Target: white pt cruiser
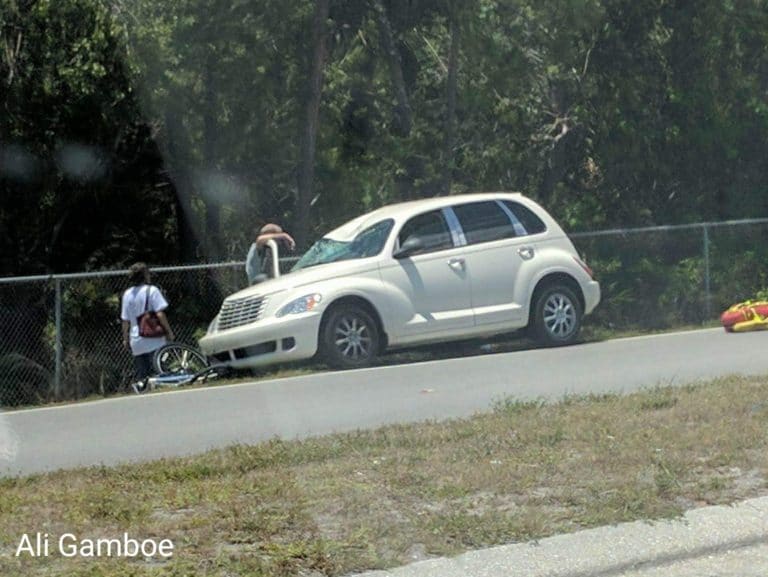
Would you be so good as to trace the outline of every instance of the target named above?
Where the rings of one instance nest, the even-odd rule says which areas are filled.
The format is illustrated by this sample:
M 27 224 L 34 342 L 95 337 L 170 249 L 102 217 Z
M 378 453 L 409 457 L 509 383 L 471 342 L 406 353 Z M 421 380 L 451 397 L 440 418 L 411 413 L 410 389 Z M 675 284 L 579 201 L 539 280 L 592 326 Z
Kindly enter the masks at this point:
M 199 347 L 216 363 L 244 369 L 316 356 L 337 368 L 367 367 L 385 350 L 412 345 L 494 335 L 526 327 L 546 347 L 573 343 L 580 329 L 582 316 L 591 312 L 601 299 L 599 285 L 559 225 L 535 202 L 518 193 L 482 193 L 428 199 L 386 206 L 359 217 L 330 232 L 311 247 L 288 274 L 257 284 L 227 297 Z

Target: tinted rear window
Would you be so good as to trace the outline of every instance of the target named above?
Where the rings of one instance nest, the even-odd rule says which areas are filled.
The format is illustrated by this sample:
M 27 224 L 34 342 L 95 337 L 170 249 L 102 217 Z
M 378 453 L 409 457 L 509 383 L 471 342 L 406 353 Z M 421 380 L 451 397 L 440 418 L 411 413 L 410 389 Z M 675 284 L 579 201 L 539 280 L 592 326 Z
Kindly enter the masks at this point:
M 536 214 L 527 207 L 514 201 L 504 200 L 503 202 L 517 218 L 524 228 L 527 234 L 537 234 L 546 231 L 546 225 Z

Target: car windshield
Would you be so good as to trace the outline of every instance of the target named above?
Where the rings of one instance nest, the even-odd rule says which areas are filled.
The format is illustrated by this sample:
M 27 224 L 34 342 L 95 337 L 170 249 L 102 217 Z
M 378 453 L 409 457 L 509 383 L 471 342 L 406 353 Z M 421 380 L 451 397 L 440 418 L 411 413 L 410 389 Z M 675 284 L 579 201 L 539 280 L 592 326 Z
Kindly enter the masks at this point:
M 345 241 L 324 237 L 317 241 L 300 259 L 292 269 L 294 271 L 310 267 L 339 261 L 366 258 L 374 256 L 381 252 L 392 228 L 393 224 L 393 219 L 386 219 L 364 229 L 351 240 Z

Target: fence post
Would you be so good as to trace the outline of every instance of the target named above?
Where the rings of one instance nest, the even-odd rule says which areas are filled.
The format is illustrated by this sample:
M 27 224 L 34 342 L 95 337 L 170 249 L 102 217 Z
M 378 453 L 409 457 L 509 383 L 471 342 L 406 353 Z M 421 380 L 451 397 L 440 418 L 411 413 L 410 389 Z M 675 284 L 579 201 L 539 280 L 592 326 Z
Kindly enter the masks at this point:
M 54 384 L 54 398 L 59 401 L 61 392 L 61 376 L 62 354 L 62 337 L 61 308 L 61 279 L 56 278 L 55 281 L 55 361 Z
M 704 274 L 705 290 L 705 299 L 706 321 L 710 320 L 712 316 L 711 305 L 710 267 L 709 244 L 709 237 L 708 228 L 705 224 L 703 227 L 703 241 L 705 276 Z

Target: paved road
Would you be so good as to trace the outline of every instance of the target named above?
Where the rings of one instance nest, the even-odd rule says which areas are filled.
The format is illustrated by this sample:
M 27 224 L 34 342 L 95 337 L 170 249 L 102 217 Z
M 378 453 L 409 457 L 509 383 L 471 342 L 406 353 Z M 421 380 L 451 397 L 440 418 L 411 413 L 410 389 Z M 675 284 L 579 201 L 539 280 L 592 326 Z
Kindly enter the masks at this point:
M 642 521 L 604 527 L 551 537 L 534 543 L 517 544 L 470 552 L 456 557 L 430 560 L 391 570 L 365 573 L 357 577 L 765 577 L 768 573 L 768 497 L 744 501 L 732 507 L 709 507 L 690 511 L 679 521 L 650 523 Z
M 377 426 L 385 424 L 465 416 L 488 409 L 494 401 L 508 396 L 556 399 L 566 394 L 626 392 L 658 383 L 675 385 L 733 373 L 763 374 L 767 371 L 764 354 L 768 333 L 726 334 L 721 328 L 656 336 L 625 339 L 569 347 L 486 355 L 338 373 L 326 373 L 287 379 L 142 396 L 125 397 L 56 408 L 46 408 L 6 413 L 0 424 L 0 475 L 15 475 L 85 465 L 117 463 L 202 452 L 210 448 L 261 441 L 277 436 L 290 439 Z M 2 459 L 3 451 L 15 437 L 17 450 L 13 459 Z

